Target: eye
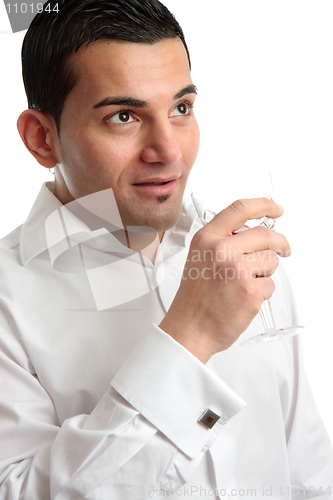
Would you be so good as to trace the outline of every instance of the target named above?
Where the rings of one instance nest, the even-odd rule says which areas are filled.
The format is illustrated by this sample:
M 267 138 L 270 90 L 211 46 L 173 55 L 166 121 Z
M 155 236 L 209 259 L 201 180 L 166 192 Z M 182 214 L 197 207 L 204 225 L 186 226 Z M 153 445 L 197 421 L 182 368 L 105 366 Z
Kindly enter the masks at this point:
M 107 121 L 112 123 L 119 124 L 126 124 L 135 121 L 133 117 L 131 115 L 129 111 L 123 110 L 108 118 Z
M 171 116 L 184 116 L 188 115 L 193 107 L 193 105 L 189 103 L 185 102 L 183 102 L 181 103 L 175 107 L 171 114 Z

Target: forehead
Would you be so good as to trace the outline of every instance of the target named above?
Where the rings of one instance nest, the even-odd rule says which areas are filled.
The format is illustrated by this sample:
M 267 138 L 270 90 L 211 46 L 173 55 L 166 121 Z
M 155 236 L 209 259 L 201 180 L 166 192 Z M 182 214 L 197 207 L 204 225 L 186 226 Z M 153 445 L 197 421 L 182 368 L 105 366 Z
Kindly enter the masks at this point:
M 101 99 L 111 95 L 128 95 L 139 98 L 152 98 L 159 94 L 164 95 L 169 93 L 173 95 L 182 87 L 191 83 L 189 64 L 185 48 L 179 37 L 161 41 L 152 45 L 117 41 L 113 40 L 101 40 L 94 42 L 87 47 L 82 45 L 79 51 L 71 56 L 70 62 L 74 67 L 79 76 L 78 81 L 73 90 L 73 94 L 90 99 Z

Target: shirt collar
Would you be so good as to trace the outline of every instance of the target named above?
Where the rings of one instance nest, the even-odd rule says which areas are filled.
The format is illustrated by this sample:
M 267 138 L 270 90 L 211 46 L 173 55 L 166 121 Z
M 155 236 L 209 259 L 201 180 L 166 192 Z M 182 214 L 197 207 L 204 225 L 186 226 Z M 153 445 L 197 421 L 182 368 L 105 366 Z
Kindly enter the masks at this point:
M 46 182 L 42 186 L 33 206 L 24 224 L 22 225 L 20 237 L 20 253 L 22 264 L 26 265 L 34 258 L 50 248 L 50 238 L 46 236 L 46 224 L 52 220 L 52 214 L 59 213 L 66 213 L 66 227 L 70 226 L 70 235 L 79 234 L 83 240 L 95 238 L 100 235 L 111 234 L 105 229 L 101 229 L 93 231 L 81 220 L 74 215 L 68 210 L 65 207 L 53 193 L 54 182 Z M 189 198 L 185 196 L 183 202 L 181 218 L 177 224 L 166 232 L 162 242 L 163 247 L 166 243 L 182 247 L 186 247 L 186 238 L 191 230 L 196 219 L 196 213 L 193 205 Z M 55 229 L 52 232 L 52 246 L 58 249 L 55 251 L 61 251 L 61 243 L 64 239 L 64 233 Z M 115 237 L 112 237 L 116 246 L 121 245 Z
M 45 231 L 45 221 L 53 212 L 58 210 L 62 205 L 60 201 L 53 195 L 53 182 L 47 182 L 43 184 L 25 223 L 22 226 L 20 236 L 20 253 L 22 264 L 25 265 L 32 259 L 44 251 L 48 248 Z

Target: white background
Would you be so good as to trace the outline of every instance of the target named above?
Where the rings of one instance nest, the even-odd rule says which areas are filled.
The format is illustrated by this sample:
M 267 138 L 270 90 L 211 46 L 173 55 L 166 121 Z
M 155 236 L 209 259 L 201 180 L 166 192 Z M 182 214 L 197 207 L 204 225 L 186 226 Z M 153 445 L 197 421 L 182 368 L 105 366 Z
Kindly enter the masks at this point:
M 307 327 L 303 335 L 307 371 L 320 411 L 333 441 L 333 411 L 331 386 L 333 377 L 332 349 L 332 250 L 331 207 L 333 152 L 333 1 L 326 0 L 163 0 L 184 28 L 192 59 L 192 77 L 199 90 L 196 112 L 201 129 L 201 150 L 193 174 L 194 182 L 204 177 L 223 184 L 223 173 L 232 168 L 240 172 L 252 169 L 267 169 L 273 173 L 276 200 L 285 207 L 285 213 L 277 228 L 286 235 L 292 245 L 293 255 L 285 263 L 295 290 L 302 324 Z M 2 1 L 0 5 L 1 117 L 0 121 L 1 159 L 0 205 L 0 236 L 23 222 L 43 181 L 52 179 L 51 174 L 34 160 L 25 149 L 16 130 L 16 119 L 27 106 L 21 77 L 20 50 L 24 33 L 9 34 L 10 27 Z

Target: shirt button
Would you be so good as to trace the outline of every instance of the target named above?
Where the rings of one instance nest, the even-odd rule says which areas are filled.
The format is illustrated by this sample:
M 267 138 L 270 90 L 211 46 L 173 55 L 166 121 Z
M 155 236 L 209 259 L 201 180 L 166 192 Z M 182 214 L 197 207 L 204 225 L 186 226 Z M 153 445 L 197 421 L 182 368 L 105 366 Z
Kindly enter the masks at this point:
M 95 244 L 96 248 L 101 249 L 105 248 L 106 245 L 104 240 L 102 238 L 98 238 L 95 240 Z
M 165 271 L 163 267 L 161 267 L 157 270 L 156 274 L 156 278 L 158 282 L 162 281 L 164 279 L 165 275 Z
M 172 487 L 172 481 L 165 481 L 161 486 L 162 490 L 165 491 L 171 491 Z

